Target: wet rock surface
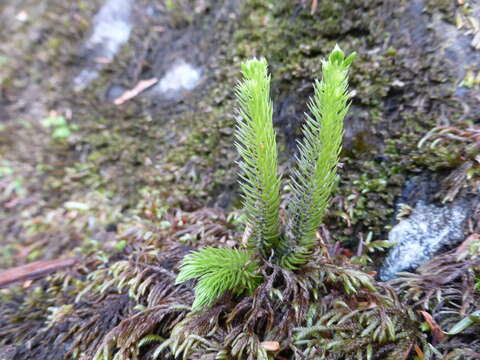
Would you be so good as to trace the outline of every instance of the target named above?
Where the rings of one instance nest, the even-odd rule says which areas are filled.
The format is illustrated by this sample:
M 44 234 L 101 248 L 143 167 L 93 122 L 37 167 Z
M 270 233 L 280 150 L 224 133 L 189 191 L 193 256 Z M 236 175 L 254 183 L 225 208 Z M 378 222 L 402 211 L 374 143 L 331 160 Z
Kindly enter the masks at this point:
M 84 49 L 87 66 L 73 79 L 74 87 L 77 91 L 82 90 L 92 81 L 99 76 L 99 72 L 105 63 L 111 62 L 120 49 L 122 45 L 128 41 L 132 29 L 131 16 L 134 0 L 108 0 L 100 9 L 93 19 L 91 33 L 84 45 Z
M 459 103 L 464 116 L 478 116 L 480 112 L 479 102 L 475 100 L 479 94 L 478 84 L 473 80 L 480 71 L 480 53 L 477 42 L 480 37 L 479 29 L 477 25 L 470 26 L 466 24 L 477 24 L 480 13 L 480 6 L 477 2 L 473 2 L 464 9 L 460 7 L 455 8 L 452 1 L 449 10 L 439 11 L 435 6 L 441 7 L 436 1 L 422 0 L 413 0 L 406 3 L 401 12 L 396 14 L 397 20 L 387 25 L 387 29 L 392 33 L 391 43 L 397 47 L 401 46 L 400 52 L 408 51 L 412 58 L 420 56 L 426 57 L 430 54 L 435 54 L 433 61 L 440 63 L 444 60 L 446 67 L 444 71 L 430 74 L 429 80 L 438 85 L 435 95 L 439 99 L 448 94 L 454 95 L 450 100 Z M 411 64 L 409 71 L 417 74 L 428 71 L 429 64 L 419 61 Z M 448 124 L 452 120 L 442 114 L 437 123 Z M 433 105 L 422 98 L 417 98 L 416 102 L 426 107 Z M 404 87 L 408 82 L 400 81 L 397 91 L 401 92 L 405 91 Z M 403 48 L 408 44 L 410 48 Z M 446 104 L 441 105 L 446 108 Z
M 345 124 L 344 152 L 339 193 L 350 198 L 332 203 L 332 213 L 346 213 L 345 224 L 335 216 L 327 217 L 326 224 L 340 241 L 356 241 L 356 234 L 372 232 L 376 238 L 384 238 L 383 226 L 391 220 L 395 199 L 404 183 L 405 173 L 423 165 L 406 163 L 416 142 L 434 126 L 465 115 L 452 96 L 457 90 L 467 62 L 464 55 L 476 56 L 468 41 L 472 36 L 446 22 L 438 10 L 425 11 L 428 1 L 388 1 L 383 5 L 355 3 L 351 4 L 320 2 L 317 13 L 312 16 L 307 5 L 288 1 L 269 6 L 251 2 L 225 1 L 218 5 L 205 0 L 192 3 L 176 2 L 171 10 L 160 2 L 123 0 L 119 1 L 98 1 L 86 16 L 87 21 L 68 54 L 62 57 L 53 51 L 43 55 L 42 35 L 49 26 L 42 23 L 24 53 L 35 48 L 35 56 L 59 59 L 52 71 L 57 78 L 45 80 L 33 71 L 43 74 L 44 65 L 30 66 L 32 56 L 10 74 L 19 73 L 18 69 L 32 69 L 26 79 L 9 79 L 4 90 L 5 104 L 17 104 L 7 109 L 7 118 L 20 118 L 18 107 L 33 109 L 42 99 L 46 102 L 44 112 L 31 111 L 35 117 L 52 110 L 71 116 L 71 123 L 82 124 L 78 133 L 63 150 L 58 146 L 61 167 L 40 158 L 32 164 L 32 170 L 38 163 L 55 173 L 54 179 L 62 178 L 65 167 L 82 181 L 71 180 L 71 188 L 107 192 L 120 201 L 128 198 L 127 208 L 139 201 L 139 189 L 158 189 L 169 194 L 172 186 L 180 195 L 195 197 L 208 204 L 238 204 L 235 171 L 230 171 L 236 157 L 231 146 L 232 111 L 235 105 L 231 91 L 238 76 L 238 62 L 247 56 L 267 56 L 272 74 L 272 96 L 276 104 L 275 123 L 278 130 L 283 165 L 288 162 L 287 154 L 294 153 L 306 102 L 312 91 L 312 79 L 320 75 L 321 58 L 336 40 L 348 51 L 358 50 L 359 56 L 352 73 L 352 87 L 355 92 L 350 115 Z M 159 78 L 157 85 L 121 108 L 110 107 L 112 101 L 141 79 Z M 98 70 L 98 77 L 76 96 L 67 91 L 73 80 L 57 69 Z M 450 47 L 459 37 L 462 61 L 445 65 L 436 52 Z M 29 2 L 22 1 L 4 16 L 10 27 L 28 27 L 14 18 L 29 6 Z M 75 10 L 70 17 L 76 20 L 83 10 Z M 442 39 L 443 25 L 448 27 L 449 35 Z M 37 96 L 48 88 L 54 90 L 47 96 Z M 391 35 L 383 40 L 383 24 Z M 23 53 L 14 53 L 13 59 L 21 59 Z M 65 39 L 57 34 L 56 45 Z M 464 90 L 475 94 L 478 87 Z M 350 16 L 344 17 L 344 11 L 348 6 Z M 104 64 L 94 61 L 103 58 Z M 70 194 L 68 190 L 56 193 Z

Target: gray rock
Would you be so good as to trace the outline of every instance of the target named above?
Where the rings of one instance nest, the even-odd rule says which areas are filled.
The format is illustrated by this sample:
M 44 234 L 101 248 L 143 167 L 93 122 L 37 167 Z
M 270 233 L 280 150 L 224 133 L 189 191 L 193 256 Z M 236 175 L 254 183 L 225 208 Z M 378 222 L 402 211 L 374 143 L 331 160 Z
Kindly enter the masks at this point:
M 438 206 L 429 204 L 422 200 L 418 202 L 416 206 L 408 218 L 399 222 L 389 233 L 389 241 L 397 243 L 390 251 L 386 259 L 379 272 L 379 280 L 386 281 L 395 278 L 397 273 L 415 269 L 432 258 L 439 253 L 442 249 L 453 246 L 464 239 L 464 235 L 463 228 L 470 211 L 470 204 L 464 200 L 459 200 L 444 206 Z
M 465 81 L 467 73 L 478 74 L 480 61 L 480 32 L 477 25 L 480 14 L 480 1 L 469 2 L 467 14 L 459 7 L 456 14 L 455 25 L 445 20 L 445 14 L 438 10 L 433 10 L 430 14 L 426 10 L 429 0 L 410 0 L 405 10 L 398 14 L 398 21 L 392 21 L 386 31 L 390 32 L 393 47 L 403 47 L 395 42 L 399 40 L 408 39 L 411 45 L 409 52 L 417 56 L 434 52 L 435 56 L 448 64 L 448 72 L 439 72 L 435 75 L 438 83 L 443 83 L 444 91 L 448 92 L 455 88 L 455 100 L 463 104 L 464 116 L 471 118 L 477 118 L 480 111 L 479 102 L 475 100 L 478 91 L 475 86 L 469 85 Z M 422 72 L 426 69 L 417 68 L 413 62 L 412 72 Z M 446 119 L 440 119 L 442 125 L 451 125 Z M 446 79 L 450 76 L 457 80 Z M 387 3 L 393 4 L 394 0 Z M 422 64 L 419 60 L 416 64 Z M 399 84 L 398 79 L 395 84 Z
M 111 61 L 120 49 L 123 44 L 127 42 L 130 36 L 132 25 L 130 19 L 133 6 L 134 0 L 107 0 L 93 19 L 93 27 L 91 33 L 84 46 L 90 61 L 93 61 L 77 75 L 74 80 L 74 87 L 78 92 L 84 88 L 99 75 L 99 72 L 103 65 L 94 59 L 101 59 L 106 62 Z
M 6 346 L 0 347 L 0 360 L 13 360 L 15 355 L 15 347 L 12 345 L 8 345 Z

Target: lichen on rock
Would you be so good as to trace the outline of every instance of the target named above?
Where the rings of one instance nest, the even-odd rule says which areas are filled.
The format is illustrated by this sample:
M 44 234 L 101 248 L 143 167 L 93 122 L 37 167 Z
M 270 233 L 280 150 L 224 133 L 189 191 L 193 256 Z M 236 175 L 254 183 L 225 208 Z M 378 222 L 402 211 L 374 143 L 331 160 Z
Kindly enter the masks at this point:
M 395 244 L 388 254 L 379 272 L 379 280 L 386 281 L 396 277 L 398 272 L 412 271 L 437 255 L 442 250 L 452 248 L 465 238 L 464 225 L 470 213 L 470 203 L 462 198 L 452 203 L 441 206 L 420 201 L 416 205 L 407 219 L 402 220 L 390 230 L 388 240 Z

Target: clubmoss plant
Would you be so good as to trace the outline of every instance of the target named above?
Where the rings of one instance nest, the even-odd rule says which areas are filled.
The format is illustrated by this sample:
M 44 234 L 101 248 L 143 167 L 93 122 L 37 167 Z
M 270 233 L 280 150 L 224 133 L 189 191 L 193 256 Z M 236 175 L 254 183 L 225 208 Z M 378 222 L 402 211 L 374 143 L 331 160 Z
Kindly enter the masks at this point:
M 337 45 L 327 60 L 322 65 L 323 78 L 321 82 L 316 79 L 314 96 L 309 103 L 309 109 L 312 115 L 306 115 L 306 121 L 303 127 L 304 140 L 299 143 L 299 153 L 297 157 L 297 167 L 293 172 L 292 186 L 293 196 L 287 211 L 289 221 L 287 232 L 288 247 L 286 253 L 282 254 L 281 263 L 284 267 L 292 269 L 308 262 L 310 254 L 316 242 L 315 234 L 326 210 L 336 177 L 336 169 L 342 141 L 343 129 L 343 120 L 349 109 L 348 77 L 348 70 L 356 54 L 351 54 L 347 59 Z
M 209 305 L 226 291 L 231 290 L 235 293 L 241 293 L 245 290 L 251 293 L 258 284 L 261 278 L 254 273 L 257 268 L 256 264 L 250 261 L 252 253 L 247 251 L 232 249 L 207 247 L 185 257 L 181 273 L 177 277 L 176 282 L 179 283 L 196 278 L 200 278 L 195 289 L 195 299 L 192 307 L 195 309 Z
M 242 178 L 241 187 L 249 232 L 249 248 L 258 250 L 267 257 L 271 249 L 279 248 L 281 240 L 281 232 L 279 215 L 280 197 L 280 178 L 278 171 L 277 149 L 272 120 L 273 106 L 269 97 L 270 87 L 270 77 L 267 70 L 267 63 L 265 59 L 252 59 L 242 64 L 242 72 L 245 79 L 237 87 L 236 93 L 240 104 L 240 117 L 236 130 L 236 147 L 242 159 L 239 164 Z
M 306 114 L 306 122 L 303 128 L 303 140 L 298 143 L 299 151 L 296 157 L 297 163 L 291 180 L 292 194 L 287 210 L 288 221 L 284 229 L 280 220 L 280 191 L 281 177 L 278 172 L 278 160 L 275 133 L 272 123 L 272 102 L 269 97 L 270 83 L 266 60 L 251 59 L 242 64 L 243 79 L 236 88 L 236 94 L 240 105 L 235 137 L 235 145 L 241 157 L 239 164 L 241 171 L 241 188 L 246 218 L 246 249 L 225 249 L 205 248 L 186 256 L 176 281 L 180 283 L 195 278 L 199 279 L 195 292 L 194 309 L 212 305 L 223 292 L 230 290 L 237 294 L 252 292 L 259 283 L 260 277 L 255 275 L 261 259 L 270 259 L 288 270 L 294 270 L 309 261 L 316 242 L 315 234 L 326 210 L 336 178 L 336 171 L 343 133 L 343 120 L 349 108 L 348 75 L 349 68 L 356 54 L 347 57 L 337 45 L 322 65 L 323 79 L 315 82 L 313 98 L 309 102 L 310 115 Z

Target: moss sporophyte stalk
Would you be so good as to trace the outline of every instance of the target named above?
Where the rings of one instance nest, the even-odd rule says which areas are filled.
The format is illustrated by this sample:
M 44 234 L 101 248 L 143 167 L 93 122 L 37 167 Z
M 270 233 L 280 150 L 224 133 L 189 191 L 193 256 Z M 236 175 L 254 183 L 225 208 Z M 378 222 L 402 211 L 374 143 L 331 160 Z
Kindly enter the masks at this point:
M 308 104 L 309 111 L 302 129 L 303 139 L 299 141 L 295 167 L 289 180 L 292 191 L 286 212 L 288 221 L 284 225 L 280 219 L 280 191 L 282 179 L 278 171 L 278 158 L 275 132 L 272 122 L 273 108 L 270 96 L 270 77 L 266 59 L 249 59 L 241 65 L 243 80 L 235 87 L 239 105 L 239 114 L 235 132 L 235 146 L 240 155 L 240 184 L 249 237 L 243 249 L 231 249 L 207 247 L 191 253 L 184 258 L 176 283 L 181 283 L 191 279 L 199 279 L 195 288 L 195 300 L 191 308 L 196 309 L 212 305 L 219 296 L 229 290 L 238 295 L 252 293 L 263 280 L 258 271 L 261 260 L 269 260 L 288 270 L 295 270 L 310 261 L 316 242 L 315 234 L 325 213 L 337 175 L 336 170 L 343 136 L 343 121 L 349 109 L 348 75 L 350 66 L 356 54 L 346 55 L 337 45 L 326 59 L 322 61 L 322 79 L 315 81 L 313 95 Z

